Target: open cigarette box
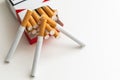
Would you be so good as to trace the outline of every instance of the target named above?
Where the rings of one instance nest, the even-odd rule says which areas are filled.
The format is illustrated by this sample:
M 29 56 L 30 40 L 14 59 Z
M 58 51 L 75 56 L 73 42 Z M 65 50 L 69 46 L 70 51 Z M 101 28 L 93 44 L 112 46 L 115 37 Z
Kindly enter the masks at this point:
M 41 8 L 43 6 L 50 6 L 50 9 L 52 7 L 52 9 L 57 9 L 53 6 L 52 6 L 51 1 L 47 0 L 6 0 L 9 6 L 9 7 L 16 18 L 19 22 L 20 22 L 20 24 L 23 19 L 26 13 L 27 9 L 34 10 L 37 12 L 37 9 Z M 39 28 L 38 30 L 37 26 L 38 25 L 34 26 L 34 28 L 32 28 L 32 29 L 28 31 L 29 30 L 25 30 L 25 34 L 30 44 L 32 44 L 36 42 L 37 42 L 37 35 L 38 37 L 37 32 L 39 32 Z M 59 19 L 57 14 L 57 12 L 55 17 L 52 17 L 54 21 L 55 21 L 62 26 L 63 26 L 63 24 Z
M 59 31 L 74 41 L 78 44 L 79 44 L 81 48 L 84 47 L 84 44 L 76 38 L 64 28 L 62 28 L 63 24 L 59 19 L 58 14 L 56 9 L 51 3 L 49 0 L 6 0 L 11 10 L 16 18 L 20 23 L 20 25 L 16 34 L 15 40 L 14 41 L 10 48 L 10 49 L 6 57 L 5 62 L 9 63 L 11 58 L 15 52 L 16 49 L 21 38 L 23 33 L 25 32 L 25 34 L 30 44 L 37 42 L 37 43 L 34 56 L 33 64 L 31 74 L 32 77 L 35 77 L 37 72 L 37 68 L 39 63 L 40 54 L 41 52 L 41 48 L 43 43 L 43 39 L 47 39 L 51 36 L 55 36 L 53 37 L 58 38 L 59 36 Z

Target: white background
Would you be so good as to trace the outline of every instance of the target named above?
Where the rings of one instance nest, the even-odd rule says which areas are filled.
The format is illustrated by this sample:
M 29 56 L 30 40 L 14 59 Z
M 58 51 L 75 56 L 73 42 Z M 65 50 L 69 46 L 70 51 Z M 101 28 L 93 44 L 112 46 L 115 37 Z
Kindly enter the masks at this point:
M 120 80 L 120 37 L 120 5 L 120 1 L 118 0 L 52 0 L 58 8 L 60 18 L 64 22 L 65 26 L 64 27 L 66 28 L 74 35 L 80 40 L 86 44 L 86 48 L 80 49 L 78 45 L 74 42 L 62 34 L 60 39 L 56 39 L 52 38 L 48 40 L 44 41 L 44 42 L 40 59 L 38 72 L 39 72 L 37 77 L 35 78 L 31 78 L 29 77 L 31 70 L 34 52 L 35 50 L 36 44 L 30 46 L 24 34 L 17 49 L 14 56 L 13 57 L 10 64 L 5 64 L 4 61 L 6 55 L 11 45 L 16 32 L 19 25 L 18 23 L 11 13 L 4 0 L 0 0 L 0 80 Z

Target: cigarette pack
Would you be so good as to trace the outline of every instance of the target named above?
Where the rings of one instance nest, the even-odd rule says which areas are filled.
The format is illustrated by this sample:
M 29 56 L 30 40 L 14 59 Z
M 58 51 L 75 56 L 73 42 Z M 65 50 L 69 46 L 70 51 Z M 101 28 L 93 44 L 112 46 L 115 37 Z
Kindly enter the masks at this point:
M 14 15 L 17 20 L 21 23 L 21 22 L 23 19 L 25 15 L 27 10 L 29 9 L 30 10 L 37 10 L 35 9 L 39 8 L 43 6 L 47 6 L 45 5 L 51 6 L 53 9 L 57 9 L 52 5 L 52 2 L 48 0 L 6 0 L 8 4 L 10 9 Z M 32 44 L 36 42 L 37 42 L 37 26 L 36 28 L 31 30 L 30 32 L 26 30 L 25 29 L 25 34 L 30 44 Z M 63 26 L 63 23 L 58 19 L 55 19 L 57 23 Z M 57 17 L 58 18 L 58 14 Z

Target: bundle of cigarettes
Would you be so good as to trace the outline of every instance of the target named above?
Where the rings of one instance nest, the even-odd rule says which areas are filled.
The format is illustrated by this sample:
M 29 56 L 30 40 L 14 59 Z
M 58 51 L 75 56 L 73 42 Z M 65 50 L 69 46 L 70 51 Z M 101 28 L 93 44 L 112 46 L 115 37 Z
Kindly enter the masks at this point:
M 44 35 L 44 39 L 47 39 L 51 36 L 55 36 L 53 37 L 58 38 L 59 37 L 59 33 L 57 29 L 55 29 L 56 22 L 58 21 L 58 16 L 57 18 L 58 13 L 57 15 L 57 10 L 53 10 L 50 6 L 46 5 L 48 6 L 43 6 L 34 10 L 32 15 L 28 17 L 30 18 L 27 23 L 26 25 L 26 29 L 25 30 L 27 34 L 28 35 L 32 38 L 34 38 L 38 36 L 40 30 L 39 26 L 40 22 L 40 18 L 42 17 L 49 18 L 49 20 L 50 24 L 47 23 L 46 25 L 46 29 Z
M 13 55 L 17 47 L 22 35 L 24 32 L 24 31 L 30 36 L 34 38 L 35 37 L 37 37 L 38 38 L 35 52 L 34 57 L 32 69 L 31 75 L 32 77 L 36 76 L 36 73 L 38 66 L 40 56 L 42 45 L 44 39 L 48 39 L 51 36 L 55 36 L 53 37 L 58 38 L 59 36 L 59 31 L 74 41 L 80 45 L 81 48 L 82 46 L 83 48 L 84 44 L 67 31 L 67 30 L 60 26 L 61 25 L 62 25 L 58 18 L 57 10 L 52 9 L 50 6 L 46 5 L 47 6 L 43 6 L 38 8 L 34 10 L 27 10 L 23 19 L 22 21 L 21 19 L 21 24 L 19 28 L 14 41 L 9 51 L 7 56 L 6 57 L 5 62 L 9 63 L 11 58 Z M 58 24 L 59 22 L 59 26 Z
M 52 3 L 53 1 L 50 1 L 50 0 L 6 0 L 8 4 L 9 7 L 12 12 L 17 20 L 21 23 L 23 21 L 23 19 L 27 11 L 27 10 L 34 10 L 37 14 L 40 15 L 44 13 L 47 14 L 47 16 L 49 16 L 51 19 L 53 19 L 53 20 L 62 26 L 63 26 L 63 23 L 59 19 L 58 15 L 57 15 L 57 10 L 56 9 L 58 8 L 56 6 L 54 6 L 54 3 Z M 25 36 L 27 37 L 28 42 L 32 45 L 33 44 L 37 42 L 38 31 L 40 30 L 38 29 L 38 25 L 34 26 L 35 25 L 35 22 L 34 21 L 32 21 L 33 19 L 32 19 L 29 21 L 27 26 L 32 26 L 32 27 L 30 27 L 28 29 L 25 29 Z M 50 37 L 50 34 L 48 35 L 48 32 L 45 33 L 46 35 L 45 39 L 48 39 Z M 49 5 L 49 6 L 46 6 L 46 5 Z M 31 4 L 33 4 L 32 6 Z M 45 5 L 46 7 L 44 7 Z M 52 8 L 54 8 L 53 10 Z M 51 6 L 51 7 L 48 7 Z M 51 8 L 51 7 L 53 7 Z M 46 10 L 48 10 L 46 11 Z M 31 23 L 31 22 L 33 22 Z M 56 38 L 58 38 L 56 37 Z

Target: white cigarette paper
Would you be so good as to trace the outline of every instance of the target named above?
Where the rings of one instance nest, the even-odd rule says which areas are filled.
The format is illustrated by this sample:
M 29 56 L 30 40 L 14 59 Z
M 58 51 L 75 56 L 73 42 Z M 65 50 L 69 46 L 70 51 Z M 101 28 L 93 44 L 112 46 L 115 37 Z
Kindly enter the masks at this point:
M 9 63 L 10 59 L 13 55 L 15 51 L 20 40 L 25 29 L 25 27 L 20 26 L 17 33 L 15 38 L 12 44 L 8 53 L 6 57 L 5 62 Z
M 58 25 L 57 24 L 56 28 L 65 35 L 67 36 L 74 41 L 80 45 L 80 47 L 84 47 L 85 46 L 81 41 L 76 38 L 65 29 L 62 27 Z
M 37 72 L 36 72 L 38 68 L 39 60 L 42 46 L 43 40 L 43 36 L 38 36 L 38 39 L 36 48 L 34 57 L 32 69 L 31 76 L 34 77 L 35 77 Z

